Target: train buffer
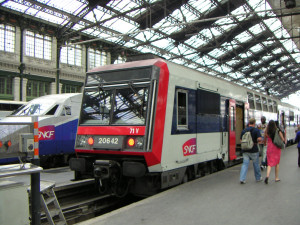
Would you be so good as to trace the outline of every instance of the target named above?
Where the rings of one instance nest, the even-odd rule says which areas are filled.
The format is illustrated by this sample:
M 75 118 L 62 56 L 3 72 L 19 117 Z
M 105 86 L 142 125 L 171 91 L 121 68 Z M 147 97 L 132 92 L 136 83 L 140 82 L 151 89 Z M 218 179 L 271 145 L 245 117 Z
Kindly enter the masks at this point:
M 40 181 L 40 185 L 41 203 L 41 207 L 43 207 L 43 209 L 47 218 L 49 224 L 52 225 L 67 225 L 67 222 L 64 216 L 61 208 L 56 196 L 55 191 L 54 193 L 55 182 L 47 181 Z

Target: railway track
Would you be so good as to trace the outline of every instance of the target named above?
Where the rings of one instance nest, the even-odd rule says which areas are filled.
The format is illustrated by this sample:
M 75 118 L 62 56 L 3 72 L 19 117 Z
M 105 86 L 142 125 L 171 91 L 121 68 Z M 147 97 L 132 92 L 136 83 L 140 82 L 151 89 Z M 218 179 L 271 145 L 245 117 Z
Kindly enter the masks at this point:
M 141 198 L 134 197 L 129 195 L 123 198 L 119 198 L 115 196 L 110 194 L 106 194 L 102 195 L 98 192 L 94 185 L 94 180 L 88 179 L 74 182 L 54 188 L 55 193 L 64 215 L 66 219 L 68 224 L 73 224 L 87 220 L 114 210 L 140 200 Z M 41 224 L 44 225 L 49 224 L 45 214 L 42 210 L 41 215 Z

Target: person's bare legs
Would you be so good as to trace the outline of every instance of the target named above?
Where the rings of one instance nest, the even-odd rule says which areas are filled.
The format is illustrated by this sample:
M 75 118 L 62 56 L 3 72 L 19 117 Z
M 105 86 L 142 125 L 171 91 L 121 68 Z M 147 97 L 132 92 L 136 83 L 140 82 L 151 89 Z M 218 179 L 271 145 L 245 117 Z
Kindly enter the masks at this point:
M 268 184 L 268 180 L 270 175 L 271 170 L 271 166 L 268 165 L 267 168 L 267 174 L 264 182 L 267 184 Z
M 275 181 L 280 181 L 279 176 L 279 165 L 278 163 L 275 167 Z

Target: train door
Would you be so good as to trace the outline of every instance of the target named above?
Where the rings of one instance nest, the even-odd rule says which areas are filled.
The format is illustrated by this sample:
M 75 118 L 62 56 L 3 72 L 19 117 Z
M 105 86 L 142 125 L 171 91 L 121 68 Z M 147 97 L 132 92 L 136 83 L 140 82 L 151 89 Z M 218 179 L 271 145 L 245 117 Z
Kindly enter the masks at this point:
M 237 158 L 236 153 L 236 103 L 234 99 L 230 99 L 229 102 L 228 107 L 229 125 L 229 160 L 233 160 Z
M 240 149 L 241 144 L 240 137 L 242 132 L 244 128 L 244 105 L 242 104 L 236 104 L 236 116 L 235 129 L 236 147 L 236 154 L 237 156 L 241 156 L 241 147 Z

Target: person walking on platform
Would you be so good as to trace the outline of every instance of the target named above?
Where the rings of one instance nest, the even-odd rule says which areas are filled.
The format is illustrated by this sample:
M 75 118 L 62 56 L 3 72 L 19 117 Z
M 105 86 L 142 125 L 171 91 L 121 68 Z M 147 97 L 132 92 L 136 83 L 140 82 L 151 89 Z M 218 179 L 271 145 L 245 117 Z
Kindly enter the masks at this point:
M 268 183 L 269 177 L 271 170 L 271 168 L 275 166 L 275 182 L 281 181 L 280 180 L 278 176 L 279 176 L 279 165 L 281 153 L 281 149 L 274 144 L 273 142 L 275 134 L 275 132 L 278 132 L 280 137 L 284 143 L 284 138 L 282 133 L 277 127 L 274 121 L 270 120 L 267 127 L 265 133 L 264 142 L 265 146 L 267 143 L 267 162 L 268 164 L 267 169 L 267 173 L 266 177 L 264 181 L 267 185 Z
M 298 130 L 296 134 L 295 142 L 297 143 L 298 153 L 298 167 L 300 167 L 300 126 L 298 126 Z
M 258 146 L 257 144 L 262 141 L 261 133 L 260 133 L 259 129 L 256 128 L 255 125 L 256 120 L 252 117 L 249 121 L 249 126 L 242 131 L 241 136 L 241 142 L 243 136 L 246 132 L 250 131 L 252 139 L 252 140 L 254 144 L 252 148 L 248 150 L 242 150 L 243 152 L 243 162 L 240 173 L 240 181 L 241 185 L 246 183 L 246 178 L 250 160 L 252 160 L 253 161 L 254 173 L 255 178 L 257 182 L 262 181 L 261 173 L 259 163 L 259 155 Z
M 267 150 L 267 146 L 265 146 L 263 140 L 261 140 L 263 141 L 258 144 L 259 151 L 261 154 L 261 167 L 260 165 L 261 170 L 265 169 L 267 166 L 267 158 L 266 154 Z M 264 133 L 267 126 L 266 119 L 265 115 L 264 117 L 263 115 L 261 118 L 261 122 L 262 123 L 258 124 L 257 128 L 260 130 L 262 138 L 264 138 Z

